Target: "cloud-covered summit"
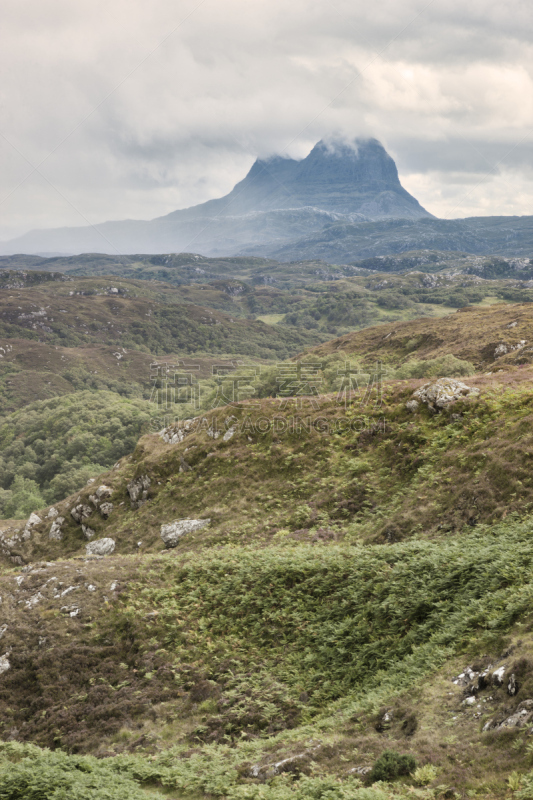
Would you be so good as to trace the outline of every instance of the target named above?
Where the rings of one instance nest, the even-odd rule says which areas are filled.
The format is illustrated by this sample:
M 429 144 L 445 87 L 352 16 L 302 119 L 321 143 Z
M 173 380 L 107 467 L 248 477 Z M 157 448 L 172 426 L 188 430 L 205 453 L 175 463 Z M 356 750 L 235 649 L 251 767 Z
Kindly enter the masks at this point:
M 190 216 L 234 216 L 256 212 L 309 207 L 344 214 L 359 214 L 370 219 L 393 218 L 414 218 L 431 216 L 401 185 L 395 163 L 379 141 L 372 139 L 354 139 L 352 143 L 341 139 L 320 140 L 304 159 L 295 159 L 279 156 L 257 159 L 244 179 L 226 196 L 170 215 L 174 219 Z
M 257 160 L 243 180 L 225 197 L 174 212 L 151 221 L 108 222 L 97 226 L 33 231 L 4 244 L 2 252 L 50 253 L 113 252 L 173 252 L 194 250 L 203 254 L 234 255 L 240 248 L 287 240 L 321 230 L 326 225 L 344 218 L 348 223 L 387 219 L 416 219 L 431 216 L 401 185 L 395 163 L 376 139 L 367 139 L 349 143 L 319 141 L 306 157 L 301 160 L 279 157 Z

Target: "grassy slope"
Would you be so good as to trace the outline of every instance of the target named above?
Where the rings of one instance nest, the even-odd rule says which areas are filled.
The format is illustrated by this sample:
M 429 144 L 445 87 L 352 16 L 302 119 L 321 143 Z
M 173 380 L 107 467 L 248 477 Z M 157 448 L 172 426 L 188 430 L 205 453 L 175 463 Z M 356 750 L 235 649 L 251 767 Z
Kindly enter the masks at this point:
M 508 371 L 466 379 L 481 395 L 432 416 L 423 407 L 413 414 L 404 407 L 420 380 L 389 383 L 381 407 L 356 407 L 346 413 L 333 396 L 322 399 L 320 410 L 281 408 L 274 399 L 208 412 L 205 425 L 174 446 L 155 436 L 143 436 L 132 456 L 100 478 L 113 488 L 114 509 L 107 521 L 94 512 L 87 522 L 98 535 L 116 538 L 116 555 L 105 559 L 84 559 L 85 538 L 68 512 L 73 503 L 87 502 L 94 485 L 55 506 L 66 519 L 62 542 L 48 541 L 49 520 L 35 528 L 29 543 L 13 546 L 0 576 L 4 630 L 0 650 L 8 654 L 12 668 L 0 676 L 0 737 L 118 758 L 80 764 L 110 796 L 166 787 L 170 797 L 289 798 L 375 798 L 412 793 L 414 779 L 408 777 L 390 789 L 358 789 L 356 768 L 371 766 L 385 748 L 414 754 L 419 764 L 433 764 L 432 788 L 415 790 L 429 800 L 446 792 L 505 797 L 508 780 L 528 798 L 528 773 L 532 765 L 524 729 L 482 733 L 484 722 L 504 719 L 533 694 L 533 661 L 530 510 L 533 502 L 530 474 L 533 371 L 514 366 Z M 351 350 L 372 361 L 384 349 L 391 362 L 452 352 L 478 363 L 498 332 L 527 339 L 530 314 L 527 305 L 465 312 L 439 322 L 439 342 L 427 338 L 427 320 L 404 324 L 386 340 L 370 329 L 353 336 Z M 490 663 L 516 673 L 520 689 L 510 698 L 504 688 L 483 690 L 473 708 L 462 705 L 464 690 L 450 682 L 468 664 L 485 668 Z M 175 551 L 161 551 L 160 524 L 183 517 L 210 517 L 210 527 L 185 537 Z M 55 757 L 30 750 L 12 796 L 36 773 L 64 774 Z M 140 475 L 151 476 L 149 503 L 131 510 L 126 483 Z M 294 413 L 323 419 L 338 432 L 322 433 L 324 422 L 299 435 L 282 428 Z M 23 751 L 14 743 L 0 752 L 0 788 L 5 785 Z M 292 772 L 270 779 L 267 765 L 303 752 Z M 226 441 L 207 435 L 215 420 L 223 432 L 240 420 L 243 428 Z M 254 422 L 275 417 L 275 428 L 260 434 Z M 254 763 L 262 767 L 267 784 L 249 776 Z M 11 537 L 21 523 L 3 523 L 4 536 Z M 113 789 L 116 774 L 134 782 Z M 416 352 L 404 344 L 418 336 L 422 344 Z M 392 722 L 382 725 L 384 711 L 392 712 Z
M 82 532 L 67 513 L 72 501 L 56 506 L 69 520 L 63 542 L 48 542 L 48 523 L 34 533 L 24 557 L 70 560 L 34 566 L 17 588 L 11 569 L 1 579 L 7 630 L 2 645 L 11 652 L 12 670 L 3 676 L 3 738 L 16 728 L 18 738 L 106 755 L 123 753 L 112 768 L 162 781 L 189 795 L 192 788 L 218 796 L 297 797 L 298 785 L 263 787 L 247 776 L 253 763 L 268 764 L 296 753 L 308 752 L 300 766 L 322 792 L 330 776 L 342 777 L 345 797 L 358 797 L 349 769 L 371 765 L 384 748 L 413 753 L 420 764 L 431 763 L 438 769 L 434 784 L 503 797 L 507 774 L 529 770 L 528 743 L 519 729 L 502 734 L 481 734 L 485 720 L 504 717 L 533 692 L 529 521 L 526 515 L 533 499 L 529 476 L 532 373 L 523 370 L 468 381 L 482 390 L 479 399 L 457 404 L 452 412 L 411 414 L 403 407 L 417 383 L 390 385 L 382 409 L 364 409 L 377 428 L 330 435 L 258 434 L 250 427 L 225 442 L 200 431 L 171 447 L 154 436 L 143 437 L 132 457 L 101 479 L 113 487 L 115 508 L 107 522 L 94 513 L 89 522 L 99 535 L 116 537 L 118 555 L 105 560 L 85 561 Z M 496 689 L 479 696 L 480 711 L 462 706 L 462 690 L 450 683 L 451 677 L 473 661 L 507 665 L 520 674 L 521 690 L 515 699 Z M 172 518 L 210 516 L 212 526 L 187 537 L 175 551 L 160 553 L 159 526 Z M 151 475 L 150 501 L 137 510 L 130 510 L 125 487 L 133 475 Z M 232 408 L 231 416 L 256 418 L 277 412 L 274 401 L 264 400 L 261 408 Z M 332 398 L 324 402 L 320 417 L 345 420 Z M 391 709 L 394 722 L 379 731 L 380 709 Z M 162 751 L 152 763 L 127 752 Z M 210 412 L 223 429 L 229 411 Z M 86 501 L 90 488 L 72 498 Z M 179 472 L 185 459 L 193 471 Z
M 454 314 L 441 318 L 437 324 L 432 319 L 420 319 L 371 328 L 346 335 L 314 348 L 312 352 L 320 356 L 339 349 L 347 353 L 358 355 L 367 362 L 380 358 L 384 363 L 402 363 L 410 358 L 427 359 L 452 353 L 457 357 L 474 363 L 478 369 L 494 369 L 530 363 L 533 344 L 533 307 L 528 304 L 497 304 L 488 306 L 463 308 Z M 494 354 L 497 346 L 504 343 L 509 352 L 502 355 Z M 525 343 L 524 348 L 513 350 L 523 339 Z

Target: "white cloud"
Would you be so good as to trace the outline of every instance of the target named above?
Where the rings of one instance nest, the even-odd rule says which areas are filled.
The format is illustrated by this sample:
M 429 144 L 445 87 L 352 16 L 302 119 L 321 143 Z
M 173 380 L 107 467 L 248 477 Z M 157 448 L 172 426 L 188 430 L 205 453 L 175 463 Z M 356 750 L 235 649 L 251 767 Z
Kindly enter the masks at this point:
M 302 157 L 320 137 L 337 130 L 351 136 L 370 135 L 380 138 L 397 160 L 403 183 L 432 213 L 460 215 L 533 212 L 532 146 L 533 126 L 532 22 L 529 5 L 520 0 L 443 1 L 429 5 L 421 0 L 386 0 L 373 6 L 362 0 L 224 0 L 152 0 L 151 4 L 137 0 L 3 0 L 0 62 L 4 76 L 0 92 L 2 114 L 0 160 L 3 174 L 2 239 L 28 229 L 125 218 L 150 218 L 224 194 L 242 177 L 255 158 L 279 151 Z M 44 177 L 32 172 L 27 160 L 39 167 Z

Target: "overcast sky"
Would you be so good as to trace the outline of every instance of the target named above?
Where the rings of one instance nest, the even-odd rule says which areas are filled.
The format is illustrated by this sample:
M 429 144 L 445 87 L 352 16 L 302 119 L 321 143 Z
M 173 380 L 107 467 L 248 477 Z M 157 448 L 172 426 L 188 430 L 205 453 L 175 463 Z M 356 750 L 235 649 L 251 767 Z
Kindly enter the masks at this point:
M 3 179 L 0 194 L 0 238 L 5 239 L 33 228 L 94 223 L 110 219 L 139 218 L 148 219 L 225 194 L 247 171 L 256 157 L 277 153 L 304 157 L 318 139 L 333 133 L 378 137 L 396 160 L 403 185 L 432 213 L 446 218 L 492 214 L 533 214 L 533 13 L 527 0 L 378 0 L 104 0 L 2 0 L 1 20 L 0 142 Z

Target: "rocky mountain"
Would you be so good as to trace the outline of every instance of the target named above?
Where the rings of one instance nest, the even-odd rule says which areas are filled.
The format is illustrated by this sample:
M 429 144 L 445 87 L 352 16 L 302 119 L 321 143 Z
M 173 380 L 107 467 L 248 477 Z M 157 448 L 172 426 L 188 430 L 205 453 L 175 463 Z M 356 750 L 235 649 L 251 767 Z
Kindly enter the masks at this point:
M 3 244 L 0 252 L 9 253 L 156 252 L 198 251 L 213 255 L 232 255 L 243 247 L 280 245 L 309 235 L 339 221 L 350 223 L 393 218 L 415 219 L 432 217 L 401 185 L 395 163 L 377 140 L 359 140 L 350 145 L 340 142 L 327 143 L 321 140 L 303 160 L 296 160 L 277 156 L 264 160 L 257 160 L 245 178 L 226 196 L 149 221 L 129 220 L 105 223 L 91 227 L 36 230 Z

